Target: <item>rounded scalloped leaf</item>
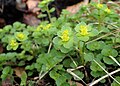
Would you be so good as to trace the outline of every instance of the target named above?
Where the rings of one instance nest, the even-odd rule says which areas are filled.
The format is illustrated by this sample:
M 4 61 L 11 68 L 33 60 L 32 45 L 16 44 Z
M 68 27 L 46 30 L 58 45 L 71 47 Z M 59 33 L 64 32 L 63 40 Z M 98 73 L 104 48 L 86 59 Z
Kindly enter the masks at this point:
M 106 48 L 102 50 L 101 53 L 102 55 L 107 56 L 111 56 L 116 57 L 118 54 L 117 50 L 109 48 Z
M 94 42 L 87 44 L 87 48 L 92 51 L 98 50 L 103 48 L 105 45 L 106 44 L 102 41 L 98 41 L 100 42 Z
M 63 66 L 66 67 L 70 67 L 70 63 L 72 62 L 70 58 L 69 59 L 65 59 L 63 62 Z
M 110 57 L 103 57 L 104 64 L 105 63 L 111 65 L 115 63 Z
M 103 71 L 102 67 L 101 69 L 99 65 L 98 67 L 98 64 L 94 62 L 92 62 L 91 66 L 90 64 L 90 69 L 93 71 Z M 99 61 L 98 63 L 104 68 L 106 68 L 105 64 Z
M 63 46 L 68 49 L 71 49 L 69 48 L 73 47 L 73 42 L 74 42 L 72 38 L 67 42 L 65 44 L 64 42 Z
M 62 53 L 67 53 L 71 50 L 66 48 L 65 48 L 62 46 L 61 45 L 60 50 Z
M 94 54 L 92 53 L 86 53 L 84 56 L 85 61 L 88 62 L 89 61 L 93 61 L 94 58 Z
M 93 77 L 97 78 L 95 77 L 99 77 L 105 75 L 105 72 L 101 71 L 91 71 L 90 75 L 91 74 Z
M 89 37 L 87 36 L 79 36 L 78 39 L 82 41 L 88 41 L 89 39 Z
M 84 74 L 80 71 L 78 70 L 74 70 L 76 71 L 73 71 L 76 75 L 82 79 L 84 78 Z M 80 80 L 78 78 L 74 77 L 75 80 Z
M 89 31 L 89 36 L 95 36 L 99 34 L 98 30 L 94 29 L 93 30 L 92 29 L 90 33 Z

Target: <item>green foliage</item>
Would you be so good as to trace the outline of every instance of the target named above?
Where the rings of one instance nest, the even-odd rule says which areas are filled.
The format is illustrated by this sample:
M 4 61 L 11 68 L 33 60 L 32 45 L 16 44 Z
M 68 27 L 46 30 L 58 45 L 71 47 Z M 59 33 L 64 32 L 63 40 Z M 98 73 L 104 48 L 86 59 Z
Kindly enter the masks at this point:
M 119 15 L 114 12 L 114 10 L 108 8 L 106 5 L 102 4 L 91 3 L 87 6 L 84 6 L 80 8 L 79 12 L 73 15 L 71 15 L 68 11 L 64 10 L 62 12 L 59 18 L 58 19 L 52 18 L 51 19 L 50 13 L 54 11 L 55 10 L 54 8 L 48 9 L 48 4 L 54 0 L 43 0 L 39 5 L 40 9 L 41 7 L 42 12 L 47 12 L 50 21 L 42 21 L 39 25 L 35 27 L 26 25 L 19 22 L 18 22 L 13 23 L 13 25 L 7 25 L 2 29 L 0 29 L 0 43 L 2 43 L 5 50 L 4 52 L 0 54 L 0 71 L 2 72 L 1 79 L 4 80 L 8 78 L 9 77 L 13 77 L 14 72 L 13 67 L 24 67 L 25 71 L 21 74 L 21 81 L 20 85 L 26 86 L 27 85 L 27 81 L 31 81 L 29 83 L 34 83 L 34 81 L 28 79 L 33 76 L 36 75 L 41 79 L 47 74 L 53 79 L 55 80 L 55 84 L 58 86 L 70 86 L 69 81 L 74 80 L 78 80 L 78 79 L 75 75 L 84 80 L 85 81 L 89 81 L 87 80 L 92 79 L 88 77 L 98 78 L 101 77 L 106 74 L 102 68 L 97 64 L 94 62 L 96 61 L 106 70 L 109 72 L 111 68 L 114 70 L 118 68 L 118 65 L 108 56 L 111 56 L 116 59 L 120 62 L 119 51 L 119 46 L 115 46 L 120 44 L 119 32 L 120 22 Z M 113 81 L 112 85 L 110 86 L 117 86 L 117 84 Z M 78 67 L 80 66 L 84 66 L 84 69 L 79 69 Z M 71 75 L 71 73 L 66 70 L 70 69 L 73 70 Z M 105 79 L 100 83 L 105 83 L 106 79 Z M 41 16 L 45 16 L 43 13 Z M 115 78 L 119 80 L 119 77 Z M 86 78 L 87 74 L 89 76 Z M 31 86 L 30 84 L 28 85 Z

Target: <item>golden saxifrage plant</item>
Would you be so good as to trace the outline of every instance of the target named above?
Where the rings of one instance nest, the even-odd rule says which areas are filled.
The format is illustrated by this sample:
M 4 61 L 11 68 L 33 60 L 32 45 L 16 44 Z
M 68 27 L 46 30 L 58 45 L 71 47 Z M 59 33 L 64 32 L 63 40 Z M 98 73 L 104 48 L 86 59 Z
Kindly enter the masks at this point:
M 70 86 L 69 81 L 73 80 L 76 81 L 82 81 L 83 84 L 92 86 L 93 83 L 91 83 L 92 79 L 97 79 L 102 77 L 112 71 L 119 69 L 120 55 L 119 49 L 120 39 L 120 17 L 114 10 L 109 8 L 104 4 L 91 3 L 87 6 L 81 7 L 78 13 L 72 15 L 64 9 L 58 19 L 51 17 L 50 13 L 54 11 L 52 7 L 51 12 L 48 7 L 48 3 L 52 0 L 47 0 L 38 5 L 43 11 L 47 11 L 49 18 L 50 22 L 46 21 L 42 21 L 39 26 L 36 27 L 32 26 L 28 26 L 19 22 L 16 22 L 12 25 L 8 25 L 1 29 L 0 30 L 0 41 L 3 45 L 6 50 L 0 54 L 0 64 L 1 78 L 1 82 L 7 79 L 7 78 L 11 78 L 11 81 L 14 85 L 15 77 L 17 76 L 13 76 L 15 73 L 14 67 L 20 67 L 25 68 L 24 71 L 19 78 L 21 78 L 20 86 L 25 86 L 27 85 L 32 86 L 40 80 L 45 78 L 45 76 L 49 74 L 50 77 L 55 80 L 55 85 L 60 86 Z M 113 76 L 109 76 L 113 79 L 105 78 L 100 80 L 99 84 L 106 84 L 108 80 L 112 82 L 110 86 L 119 86 L 120 82 L 120 75 L 116 73 L 117 74 Z M 37 81 L 31 78 L 38 77 Z M 95 81 L 94 84 L 98 84 Z

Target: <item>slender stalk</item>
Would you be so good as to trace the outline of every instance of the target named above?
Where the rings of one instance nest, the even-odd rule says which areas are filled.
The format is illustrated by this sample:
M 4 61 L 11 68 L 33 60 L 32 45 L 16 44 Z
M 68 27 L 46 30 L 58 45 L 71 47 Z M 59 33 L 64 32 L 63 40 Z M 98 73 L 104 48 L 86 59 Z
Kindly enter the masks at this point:
M 79 51 L 80 61 L 83 66 L 84 64 L 84 54 L 85 44 L 84 42 L 82 49 L 80 46 L 80 42 L 79 40 L 78 45 Z
M 120 64 L 114 57 L 110 56 L 109 56 L 116 64 L 120 66 Z
M 48 17 L 50 21 L 51 22 L 52 22 L 51 17 L 51 15 L 49 11 L 48 4 L 47 6 L 47 11 L 46 9 L 48 16 Z
M 114 81 L 120 85 L 120 82 L 111 76 L 110 73 L 107 72 L 96 60 L 92 60 L 97 64 L 99 64 L 97 65 L 105 71 L 103 72 L 106 72 L 108 76 L 110 76 Z
M 70 58 L 73 62 L 76 67 L 77 67 L 77 64 L 71 56 L 69 55 Z
M 89 86 L 92 86 L 96 84 L 102 80 L 108 77 L 109 77 L 109 75 L 113 75 L 114 74 L 118 72 L 120 72 L 120 69 L 118 69 L 110 73 L 109 74 L 108 76 L 108 74 L 105 75 L 100 78 L 89 84 Z
M 48 52 L 46 53 L 49 53 L 51 49 L 52 45 L 52 43 L 49 44 Z

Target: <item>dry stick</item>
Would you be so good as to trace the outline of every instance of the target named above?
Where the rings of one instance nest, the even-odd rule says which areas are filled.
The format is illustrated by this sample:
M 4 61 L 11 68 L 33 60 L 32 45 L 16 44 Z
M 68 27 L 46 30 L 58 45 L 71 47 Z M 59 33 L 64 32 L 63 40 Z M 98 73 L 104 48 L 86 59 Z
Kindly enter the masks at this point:
M 110 73 L 109 74 L 108 76 L 108 74 L 107 74 L 100 78 L 89 84 L 89 86 L 92 86 L 96 84 L 102 80 L 108 77 L 109 77 L 109 75 L 113 75 L 114 74 L 118 72 L 120 72 L 120 69 L 118 69 Z
M 114 33 L 119 32 L 120 32 L 120 29 L 118 29 L 116 30 L 111 32 L 99 37 L 93 40 L 87 42 L 84 44 L 88 44 L 91 43 L 100 39 L 108 36 Z
M 108 75 L 117 83 L 120 85 L 120 82 L 111 76 L 100 64 L 95 60 L 92 60 L 101 67 L 107 74 Z
M 87 84 L 81 79 L 83 78 L 81 78 L 70 70 L 68 69 L 67 68 L 67 72 L 71 74 L 73 76 L 79 79 L 80 80 L 87 86 Z
M 116 61 L 114 62 L 120 66 L 120 63 L 114 58 L 115 57 L 109 56 L 113 61 Z
M 48 50 L 47 54 L 48 52 L 49 54 L 52 46 L 52 43 L 50 43 Z

